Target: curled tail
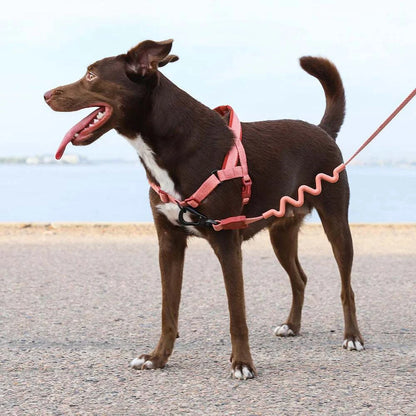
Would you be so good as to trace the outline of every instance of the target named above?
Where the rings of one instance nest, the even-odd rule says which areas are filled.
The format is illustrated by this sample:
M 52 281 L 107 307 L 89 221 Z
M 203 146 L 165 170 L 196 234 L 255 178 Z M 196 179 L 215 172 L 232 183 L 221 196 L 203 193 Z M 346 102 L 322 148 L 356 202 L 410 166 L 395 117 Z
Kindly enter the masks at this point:
M 345 113 L 345 96 L 342 81 L 338 71 L 333 63 L 324 58 L 320 58 L 307 56 L 300 58 L 300 64 L 303 69 L 311 75 L 317 78 L 323 86 L 326 98 L 326 107 L 325 112 L 319 126 L 329 134 L 332 138 L 336 138 L 344 119 Z

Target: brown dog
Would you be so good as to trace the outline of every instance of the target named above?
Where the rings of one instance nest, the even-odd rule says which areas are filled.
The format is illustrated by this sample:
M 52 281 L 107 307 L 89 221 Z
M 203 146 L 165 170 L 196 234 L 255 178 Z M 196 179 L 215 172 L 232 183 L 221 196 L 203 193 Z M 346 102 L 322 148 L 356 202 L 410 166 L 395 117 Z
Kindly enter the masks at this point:
M 162 42 L 144 41 L 125 54 L 103 59 L 89 66 L 86 75 L 79 81 L 47 92 L 44 97 L 54 111 L 73 111 L 88 107 L 99 107 L 68 132 L 57 151 L 57 158 L 61 157 L 67 144 L 88 145 L 113 127 L 133 145 L 145 167 L 149 179 L 179 200 L 191 195 L 215 169 L 219 169 L 233 142 L 233 135 L 220 115 L 197 101 L 176 86 L 160 73 L 158 68 L 179 58 L 170 54 L 172 40 Z M 297 254 L 298 232 L 305 216 L 315 207 L 318 212 L 337 261 L 342 281 L 341 295 L 345 325 L 343 346 L 349 350 L 363 350 L 363 340 L 358 329 L 353 292 L 350 281 L 353 253 L 352 241 L 348 221 L 349 190 L 346 173 L 342 171 L 338 184 L 323 184 L 322 194 L 315 197 L 306 194 L 304 207 L 289 209 L 285 218 L 271 218 L 255 223 L 244 229 L 215 231 L 210 227 L 185 226 L 178 222 L 179 207 L 172 203 L 162 203 L 156 192 L 150 188 L 150 201 L 159 240 L 163 298 L 162 309 L 162 327 L 160 341 L 153 351 L 133 360 L 132 367 L 139 369 L 163 368 L 172 352 L 178 332 L 178 318 L 185 250 L 189 235 L 196 235 L 207 239 L 221 263 L 227 293 L 230 317 L 232 375 L 238 379 L 254 378 L 255 370 L 250 352 L 246 321 L 242 267 L 241 244 L 267 226 L 276 256 L 290 277 L 293 294 L 292 306 L 287 320 L 274 330 L 277 336 L 298 335 L 301 325 L 301 315 L 307 278 L 300 265 Z M 242 123 L 243 143 L 247 156 L 249 173 L 253 182 L 250 202 L 242 207 L 241 195 L 242 179 L 229 180 L 214 190 L 198 207 L 199 212 L 209 218 L 222 218 L 241 215 L 256 216 L 271 208 L 278 207 L 281 196 L 297 197 L 297 188 L 302 184 L 314 186 L 314 178 L 320 171 L 328 174 L 343 161 L 335 140 L 344 118 L 345 102 L 342 82 L 335 66 L 324 58 L 303 57 L 300 61 L 302 68 L 322 82 L 326 97 L 326 110 L 319 126 L 296 120 L 267 121 Z M 195 215 L 187 213 L 189 221 L 195 221 Z

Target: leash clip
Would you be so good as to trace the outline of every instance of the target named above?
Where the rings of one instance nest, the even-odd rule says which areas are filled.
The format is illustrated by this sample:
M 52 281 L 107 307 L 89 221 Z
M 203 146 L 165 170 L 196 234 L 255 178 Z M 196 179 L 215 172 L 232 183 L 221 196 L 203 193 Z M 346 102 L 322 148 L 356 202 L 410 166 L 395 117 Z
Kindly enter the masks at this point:
M 178 216 L 178 221 L 181 225 L 186 226 L 205 226 L 210 227 L 218 224 L 218 221 L 210 219 L 193 208 L 189 206 L 181 206 L 179 203 L 178 206 L 180 209 Z M 184 219 L 184 215 L 188 212 L 198 217 L 198 221 L 187 221 Z

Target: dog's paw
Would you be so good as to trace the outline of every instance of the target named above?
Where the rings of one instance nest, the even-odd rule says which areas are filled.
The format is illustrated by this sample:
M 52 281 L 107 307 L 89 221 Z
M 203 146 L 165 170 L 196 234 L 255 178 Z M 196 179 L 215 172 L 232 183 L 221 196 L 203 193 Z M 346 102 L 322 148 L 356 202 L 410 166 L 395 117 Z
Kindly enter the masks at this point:
M 231 371 L 231 377 L 240 380 L 244 380 L 251 379 L 255 377 L 256 373 L 252 365 L 243 363 L 239 362 L 241 363 L 233 363 Z
M 130 363 L 130 368 L 138 370 L 149 370 L 153 369 L 162 368 L 165 366 L 165 363 L 160 362 L 158 359 L 149 355 L 141 355 L 140 357 L 133 359 Z
M 348 350 L 349 351 L 361 351 L 365 349 L 364 347 L 364 343 L 360 340 L 356 339 L 356 337 L 349 337 L 351 338 L 346 338 L 343 342 L 343 348 Z
M 294 331 L 286 324 L 282 324 L 282 325 L 276 327 L 273 332 L 277 336 L 283 337 L 294 336 L 296 335 Z
M 144 358 L 134 358 L 130 363 L 130 368 L 138 370 L 149 369 L 154 369 L 154 366 L 152 361 L 151 360 L 147 360 Z

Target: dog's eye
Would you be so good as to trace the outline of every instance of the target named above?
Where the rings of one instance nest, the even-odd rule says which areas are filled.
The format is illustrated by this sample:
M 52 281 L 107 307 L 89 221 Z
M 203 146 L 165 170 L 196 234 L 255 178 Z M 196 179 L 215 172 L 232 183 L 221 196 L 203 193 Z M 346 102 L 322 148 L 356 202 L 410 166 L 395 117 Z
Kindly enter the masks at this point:
M 91 81 L 95 79 L 96 77 L 97 76 L 93 73 L 94 72 L 88 71 L 85 77 L 87 81 Z

